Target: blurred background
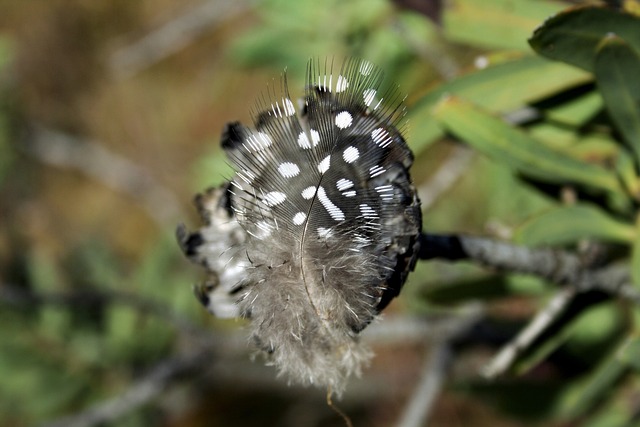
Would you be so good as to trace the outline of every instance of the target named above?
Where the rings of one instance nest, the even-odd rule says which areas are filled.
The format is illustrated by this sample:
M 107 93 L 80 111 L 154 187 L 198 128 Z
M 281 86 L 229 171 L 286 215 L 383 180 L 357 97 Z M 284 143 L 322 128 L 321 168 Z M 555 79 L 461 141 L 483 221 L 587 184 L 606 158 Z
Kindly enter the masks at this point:
M 435 136 L 428 113 L 419 101 L 440 85 L 483 66 L 490 56 L 517 57 L 530 54 L 526 39 L 546 17 L 570 5 L 562 1 L 315 0 L 0 0 L 0 424 L 8 426 L 336 426 L 345 424 L 326 404 L 324 391 L 287 386 L 259 357 L 253 363 L 240 321 L 220 321 L 207 314 L 194 297 L 191 288 L 205 273 L 182 257 L 173 233 L 178 222 L 199 226 L 193 195 L 231 176 L 219 147 L 219 135 L 226 122 L 238 120 L 249 124 L 255 100 L 286 71 L 292 96 L 302 96 L 307 58 L 359 56 L 378 64 L 407 96 L 409 126 L 407 138 L 417 157 L 412 172 L 424 203 L 424 226 L 430 232 L 466 232 L 508 238 L 513 227 L 551 202 L 514 179 L 509 170 L 440 135 Z M 441 329 L 437 320 L 453 308 L 420 298 L 425 288 L 483 274 L 481 269 L 466 263 L 423 262 L 381 321 L 363 334 L 377 352 L 371 367 L 351 383 L 339 406 L 360 426 L 393 426 L 404 416 Z M 477 375 L 502 339 L 499 332 L 494 344 L 487 340 L 459 358 L 429 417 L 433 426 L 520 426 L 543 420 L 558 377 L 541 370 L 518 382 L 504 382 L 491 389 Z M 522 291 L 490 302 L 487 311 L 502 321 L 501 331 L 508 335 L 533 312 L 544 285 L 535 279 L 519 277 L 508 282 Z

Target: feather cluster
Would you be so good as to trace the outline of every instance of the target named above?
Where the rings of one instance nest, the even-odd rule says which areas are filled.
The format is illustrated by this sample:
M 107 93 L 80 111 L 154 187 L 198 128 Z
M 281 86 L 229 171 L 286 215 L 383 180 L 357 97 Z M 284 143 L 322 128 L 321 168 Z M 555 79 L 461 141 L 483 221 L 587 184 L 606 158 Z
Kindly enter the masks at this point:
M 349 375 L 357 373 L 370 357 L 370 351 L 359 342 L 358 335 L 398 293 L 415 262 L 421 225 L 419 201 L 409 175 L 413 157 L 397 126 L 405 111 L 395 90 L 382 91 L 382 72 L 367 60 L 350 59 L 334 69 L 332 62 L 309 61 L 305 94 L 298 106 L 290 99 L 285 76 L 280 93 L 272 92 L 266 101 L 259 103 L 253 129 L 234 122 L 226 126 L 221 142 L 235 170 L 234 179 L 217 196 L 214 212 L 224 221 L 211 214 L 205 215 L 208 227 L 190 235 L 182 228 L 178 236 L 188 256 L 210 268 L 216 278 L 199 297 L 214 312 L 226 312 L 251 319 L 251 335 L 256 346 L 265 353 L 282 374 L 296 382 L 326 386 L 339 393 Z M 210 259 L 223 253 L 225 266 Z M 221 248 L 212 243 L 213 238 L 230 246 Z M 210 304 L 214 297 L 219 303 Z

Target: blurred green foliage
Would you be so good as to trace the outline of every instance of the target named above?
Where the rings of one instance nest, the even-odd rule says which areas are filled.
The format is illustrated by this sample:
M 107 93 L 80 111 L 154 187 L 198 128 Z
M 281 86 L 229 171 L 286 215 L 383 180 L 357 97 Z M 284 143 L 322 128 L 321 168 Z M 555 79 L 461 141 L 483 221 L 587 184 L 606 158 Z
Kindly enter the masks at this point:
M 636 222 L 640 193 L 640 67 L 640 21 L 637 2 L 627 1 L 623 10 L 598 7 L 569 8 L 569 2 L 529 0 L 448 1 L 435 20 L 387 0 L 317 1 L 263 0 L 176 55 L 163 60 L 126 81 L 116 81 L 104 67 L 114 46 L 144 34 L 181 8 L 171 2 L 99 2 L 74 9 L 73 2 L 55 1 L 38 12 L 17 1 L 7 3 L 0 46 L 0 216 L 0 290 L 21 291 L 18 301 L 4 293 L 0 313 L 0 425 L 28 426 L 76 412 L 118 394 L 159 362 L 190 349 L 192 344 L 172 319 L 176 315 L 193 325 L 219 331 L 230 326 L 206 315 L 188 290 L 199 274 L 182 259 L 170 233 L 173 224 L 155 224 L 130 194 L 117 194 L 75 171 L 62 171 L 30 157 L 21 124 L 36 122 L 102 139 L 106 145 L 142 167 L 186 201 L 193 192 L 226 179 L 230 172 L 215 140 L 224 122 L 242 118 L 266 80 L 286 70 L 293 96 L 302 94 L 307 58 L 359 56 L 377 63 L 408 96 L 408 140 L 417 157 L 413 173 L 420 187 L 452 150 L 451 135 L 483 154 L 468 165 L 457 184 L 424 214 L 425 229 L 434 231 L 487 233 L 487 224 L 498 222 L 518 244 L 576 249 L 588 242 L 602 244 L 640 281 L 640 236 Z M 577 305 L 517 361 L 512 379 L 490 383 L 466 377 L 450 385 L 451 392 L 496 408 L 489 418 L 475 417 L 469 425 L 512 425 L 533 422 L 546 425 L 622 426 L 637 423 L 640 367 L 639 310 L 614 300 L 598 299 Z M 468 263 L 452 265 L 432 262 L 420 264 L 405 289 L 404 305 L 417 313 L 446 311 L 460 303 L 479 299 L 494 307 L 503 328 L 512 335 L 557 289 L 537 278 L 494 274 Z M 193 390 L 183 400 L 174 424 L 147 405 L 112 425 L 231 425 L 233 414 L 245 413 L 247 396 L 229 392 L 236 382 L 209 387 L 193 378 Z M 383 425 L 377 408 L 401 405 L 382 396 L 357 407 L 362 425 Z M 246 425 L 276 425 L 285 416 L 258 413 Z M 249 396 L 255 403 L 276 400 L 269 391 Z M 279 401 L 277 409 L 288 415 L 301 407 Z M 78 78 L 84 60 L 92 64 L 87 81 Z M 450 416 L 436 413 L 434 424 L 452 425 Z M 458 403 L 465 413 L 477 414 L 475 404 Z M 100 28 L 85 40 L 82 30 Z
M 566 10 L 549 19 L 535 30 L 529 42 L 537 54 L 565 64 L 560 66 L 569 69 L 575 65 L 590 73 L 587 79 L 578 81 L 568 76 L 539 75 L 544 79 L 550 79 L 555 90 L 530 100 L 535 108 L 535 117 L 511 124 L 495 115 L 509 113 L 489 98 L 473 99 L 462 93 L 440 89 L 447 97 L 442 97 L 434 109 L 435 118 L 447 130 L 497 162 L 505 164 L 547 194 L 561 195 L 564 187 L 574 192 L 574 201 L 559 200 L 546 210 L 530 218 L 514 231 L 516 240 L 526 245 L 556 245 L 576 247 L 587 239 L 598 242 L 614 242 L 620 245 L 621 258 L 618 262 L 627 264 L 637 285 L 640 265 L 636 220 L 640 194 L 638 190 L 640 164 L 637 145 L 640 141 L 640 88 L 637 77 L 640 70 L 640 17 L 628 12 L 600 7 L 587 7 Z M 591 342 L 604 357 L 558 395 L 558 406 L 553 416 L 562 419 L 578 419 L 596 414 L 596 419 L 606 419 L 607 425 L 631 425 L 637 418 L 638 410 L 622 402 L 638 391 L 633 358 L 624 355 L 635 349 L 639 341 L 638 307 L 625 307 L 619 304 L 585 306 L 571 319 L 564 319 L 563 331 L 551 334 L 536 345 L 540 350 L 533 359 L 525 354 L 518 366 L 529 370 L 538 365 L 544 356 L 563 345 L 567 348 Z M 619 411 L 614 418 L 605 418 L 612 405 Z M 619 387 L 628 388 L 626 393 L 613 392 Z M 512 87 L 507 76 L 500 83 Z M 473 74 L 465 78 L 473 81 Z

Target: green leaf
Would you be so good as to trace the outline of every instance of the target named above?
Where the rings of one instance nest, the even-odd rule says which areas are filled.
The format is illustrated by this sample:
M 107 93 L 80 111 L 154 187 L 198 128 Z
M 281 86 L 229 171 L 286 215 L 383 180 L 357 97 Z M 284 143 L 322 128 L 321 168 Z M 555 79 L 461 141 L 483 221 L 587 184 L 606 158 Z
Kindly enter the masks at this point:
M 481 103 L 486 110 L 493 112 L 504 112 L 522 107 L 527 104 L 555 94 L 559 91 L 590 81 L 592 77 L 587 73 L 534 56 L 524 56 L 514 60 L 497 64 L 459 78 L 449 83 L 441 85 L 414 103 L 408 114 L 412 144 L 412 148 L 417 154 L 426 148 L 433 142 L 442 137 L 442 130 L 435 121 L 430 120 L 431 111 L 443 95 L 457 95 L 476 103 Z
M 545 110 L 545 117 L 556 122 L 566 125 L 578 127 L 583 125 L 601 111 L 603 106 L 602 98 L 596 90 L 591 90 L 573 100 L 569 100 L 558 105 Z
M 637 175 L 635 165 L 632 156 L 627 150 L 622 147 L 618 146 L 617 156 L 615 158 L 615 169 L 622 183 L 629 194 L 636 200 L 640 200 L 640 180 Z
M 575 298 L 568 308 L 549 326 L 544 334 L 520 357 L 515 366 L 515 371 L 520 374 L 524 374 L 534 367 L 538 365 L 553 352 L 563 346 L 562 350 L 567 354 L 576 354 L 583 356 L 584 351 L 596 348 L 603 350 L 612 345 L 617 345 L 616 337 L 621 329 L 623 322 L 618 308 L 612 303 L 596 305 L 587 309 L 581 308 L 580 311 L 572 309 L 571 305 L 580 305 Z M 587 357 L 579 357 L 583 360 L 598 356 L 591 351 Z
M 634 240 L 636 235 L 635 228 L 631 225 L 615 220 L 603 211 L 595 206 L 584 204 L 554 208 L 534 217 L 522 225 L 515 231 L 514 240 L 519 243 L 534 246 L 547 245 L 551 246 L 575 243 L 581 239 L 588 238 L 628 244 Z
M 487 0 L 480 2 L 476 0 L 456 0 L 446 7 L 443 19 L 445 32 L 445 36 L 450 40 L 490 49 L 515 49 L 524 51 L 529 50 L 525 40 L 537 26 L 547 17 L 560 11 L 564 5 L 556 2 L 524 0 Z
M 631 249 L 631 266 L 630 264 L 632 282 L 636 288 L 640 288 L 640 233 L 638 233 L 635 238 Z M 640 227 L 640 222 L 636 223 L 636 228 Z
M 604 404 L 599 406 L 597 413 L 591 414 L 581 424 L 582 427 L 630 427 L 634 425 L 634 414 L 633 405 L 628 402 L 627 395 L 638 394 L 638 389 L 637 385 L 630 390 L 628 385 L 626 385 L 610 392 L 613 396 Z
M 338 58 L 347 54 L 361 52 L 362 47 L 369 43 L 368 35 L 379 30 L 390 36 L 391 32 L 386 31 L 385 24 L 393 21 L 390 17 L 395 11 L 387 0 L 354 0 L 347 2 L 339 0 L 328 0 L 321 2 L 310 0 L 302 0 L 293 2 L 289 0 L 264 0 L 256 3 L 254 11 L 259 16 L 259 23 L 243 34 L 237 35 L 229 45 L 229 51 L 234 59 L 246 66 L 257 66 L 267 64 L 281 66 L 286 65 L 292 75 L 304 74 L 307 57 L 329 52 Z
M 635 16 L 607 8 L 588 7 L 568 10 L 557 15 L 548 20 L 534 32 L 533 36 L 529 40 L 529 44 L 539 54 L 554 60 L 562 61 L 589 71 L 593 70 L 597 47 L 603 38 L 610 33 L 616 34 L 635 48 L 640 51 L 640 18 Z
M 640 337 L 636 336 L 631 336 L 623 348 L 621 356 L 629 366 L 636 370 L 640 372 Z
M 620 185 L 614 173 L 600 166 L 580 161 L 568 155 L 547 146 L 532 138 L 522 131 L 510 126 L 502 120 L 459 98 L 449 97 L 440 102 L 435 108 L 435 116 L 446 129 L 478 150 L 493 159 L 526 174 L 546 182 L 559 183 L 573 182 L 598 189 L 618 193 L 622 193 Z
M 571 406 L 569 413 L 571 417 L 578 416 L 587 413 L 605 398 L 610 393 L 614 386 L 627 371 L 629 369 L 614 357 L 606 361 L 596 370 L 585 384 L 580 388 L 580 392 Z
M 630 368 L 618 357 L 618 351 L 615 351 L 607 358 L 594 370 L 590 374 L 586 380 L 575 389 L 569 396 L 563 408 L 566 416 L 573 418 L 590 412 L 609 395 L 614 386 Z
M 605 164 L 611 164 L 616 158 L 621 148 L 619 144 L 600 133 L 580 133 L 577 129 L 559 124 L 549 121 L 543 121 L 527 126 L 528 134 L 532 137 L 548 146 L 568 154 L 571 156 L 590 163 Z
M 640 161 L 640 77 L 640 50 L 635 50 L 622 39 L 614 35 L 608 35 L 603 41 L 598 48 L 597 54 L 595 58 L 595 72 L 596 80 L 609 114 L 626 143 L 631 147 L 636 156 L 636 161 Z M 640 33 L 640 26 L 637 31 Z

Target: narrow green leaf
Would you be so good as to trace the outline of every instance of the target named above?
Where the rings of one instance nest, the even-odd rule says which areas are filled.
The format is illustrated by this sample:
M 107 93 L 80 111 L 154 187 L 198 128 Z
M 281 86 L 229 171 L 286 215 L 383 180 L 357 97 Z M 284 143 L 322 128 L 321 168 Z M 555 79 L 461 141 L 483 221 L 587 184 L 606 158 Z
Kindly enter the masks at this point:
M 640 200 L 640 178 L 637 176 L 635 164 L 631 154 L 623 147 L 618 146 L 618 151 L 615 160 L 615 169 L 621 181 L 628 193 L 636 200 Z
M 638 233 L 635 238 L 632 246 L 631 261 L 631 266 L 630 264 L 631 272 L 631 276 L 633 284 L 638 288 L 640 288 L 640 233 Z M 640 220 L 636 225 L 636 229 L 640 228 Z
M 621 147 L 609 138 L 597 133 L 592 134 L 576 135 L 573 136 L 579 139 L 576 144 L 567 149 L 567 153 L 589 163 L 595 163 L 603 165 L 608 165 L 615 161 L 622 151 Z
M 575 126 L 579 126 L 583 125 L 590 119 L 591 119 L 602 110 L 603 104 L 600 94 L 595 90 L 590 90 L 589 92 L 573 100 L 567 101 L 546 110 L 545 117 L 552 120 L 566 125 Z
M 526 39 L 541 21 L 561 10 L 563 5 L 557 2 L 534 0 L 487 0 L 480 2 L 476 0 L 457 0 L 445 9 L 443 20 L 446 37 L 450 40 L 457 41 L 480 47 L 492 49 L 507 49 L 528 50 Z
M 590 71 L 593 70 L 597 46 L 606 35 L 612 33 L 616 34 L 625 40 L 636 49 L 640 51 L 640 18 L 629 14 L 606 8 L 587 7 L 571 9 L 556 15 L 548 20 L 534 32 L 533 36 L 529 39 L 529 43 L 534 50 L 540 54 L 551 59 L 565 62 Z
M 597 305 L 578 312 L 574 310 L 569 306 L 563 315 L 558 318 L 549 327 L 539 340 L 533 343 L 533 346 L 524 353 L 517 362 L 515 369 L 518 374 L 523 374 L 538 365 L 552 353 L 563 345 L 566 353 L 579 354 L 585 349 L 598 348 L 606 352 L 606 347 L 618 344 L 615 338 L 619 334 L 623 320 L 617 307 L 611 303 Z M 597 354 L 590 353 L 586 359 L 593 357 L 597 358 Z M 578 304 L 575 299 L 573 304 Z
M 631 147 L 636 156 L 636 160 L 640 162 L 640 50 L 635 50 L 622 39 L 614 35 L 608 35 L 599 46 L 595 60 L 595 74 L 597 83 L 609 114 L 626 143 Z M 640 34 L 640 21 L 638 30 Z
M 552 121 L 543 121 L 527 126 L 528 134 L 535 139 L 554 149 L 557 149 L 586 162 L 607 165 L 611 164 L 616 158 L 621 149 L 620 145 L 603 134 L 594 132 L 590 133 L 580 133 L 578 129 L 555 123 Z
M 614 386 L 630 368 L 617 357 L 617 351 L 614 351 L 612 355 L 605 359 L 589 376 L 584 383 L 580 385 L 570 397 L 565 407 L 565 415 L 572 418 L 586 414 L 591 411 L 609 395 Z
M 640 337 L 636 336 L 632 336 L 626 343 L 623 349 L 621 356 L 626 362 L 630 366 L 634 369 L 640 372 Z
M 620 185 L 614 173 L 600 166 L 580 161 L 568 155 L 553 149 L 535 140 L 522 131 L 510 126 L 500 119 L 459 98 L 449 97 L 440 102 L 435 109 L 435 117 L 449 131 L 491 158 L 526 174 L 546 182 L 559 183 L 573 182 L 598 189 L 622 194 Z
M 410 135 L 414 152 L 419 153 L 436 140 L 442 137 L 442 130 L 434 120 L 430 120 L 431 111 L 436 103 L 446 94 L 460 96 L 473 102 L 480 103 L 489 111 L 497 113 L 519 108 L 529 103 L 543 99 L 558 92 L 590 81 L 592 77 L 588 73 L 534 56 L 523 56 L 511 61 L 499 63 L 461 77 L 451 82 L 439 86 L 415 102 L 409 110 Z
M 634 426 L 634 413 L 633 404 L 629 402 L 628 396 L 637 394 L 639 390 L 637 383 L 634 379 L 633 384 L 630 388 L 626 381 L 624 386 L 615 390 L 611 390 L 611 395 L 609 399 L 597 408 L 597 412 L 585 417 L 584 422 L 580 423 L 581 427 L 629 427 Z
M 575 243 L 581 239 L 590 238 L 606 241 L 624 243 L 628 244 L 634 240 L 636 235 L 635 228 L 631 225 L 616 220 L 594 205 L 578 204 L 576 205 L 553 208 L 531 219 L 519 227 L 515 232 L 514 238 L 516 242 L 532 246 L 550 245 L 550 246 Z

